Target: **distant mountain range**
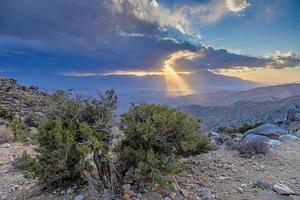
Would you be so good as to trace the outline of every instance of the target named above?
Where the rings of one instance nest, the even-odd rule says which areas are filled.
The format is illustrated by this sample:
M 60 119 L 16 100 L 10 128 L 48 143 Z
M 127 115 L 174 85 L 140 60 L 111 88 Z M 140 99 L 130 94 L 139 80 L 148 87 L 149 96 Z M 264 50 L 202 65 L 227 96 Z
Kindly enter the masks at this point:
M 231 91 L 224 91 L 208 93 L 199 94 L 179 97 L 167 99 L 173 105 L 188 105 L 195 104 L 203 106 L 228 106 L 240 101 L 252 101 L 257 102 L 266 101 L 270 101 L 283 98 L 287 98 L 293 96 L 300 96 L 300 84 L 287 84 L 285 85 L 281 85 L 264 87 L 260 87 L 248 90 L 238 91 L 239 92 Z

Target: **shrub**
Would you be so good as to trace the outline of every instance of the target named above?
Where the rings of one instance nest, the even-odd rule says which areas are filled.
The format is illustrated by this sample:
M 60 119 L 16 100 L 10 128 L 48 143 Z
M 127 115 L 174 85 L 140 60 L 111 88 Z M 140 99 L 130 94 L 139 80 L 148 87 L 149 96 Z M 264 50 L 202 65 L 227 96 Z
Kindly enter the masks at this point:
M 255 128 L 264 124 L 265 123 L 257 122 L 259 123 L 251 124 L 245 123 L 241 126 L 238 128 L 234 128 L 220 127 L 216 130 L 219 132 L 224 133 L 239 133 L 243 134 L 247 131 Z
M 124 174 L 131 167 L 138 169 L 143 176 L 162 184 L 168 182 L 169 175 L 175 172 L 178 165 L 176 160 L 180 154 L 186 156 L 208 151 L 211 147 L 208 137 L 205 136 L 200 133 L 200 124 L 197 118 L 190 117 L 185 113 L 177 111 L 166 106 L 152 104 L 152 105 L 143 104 L 131 107 L 129 111 L 121 116 L 121 128 L 124 132 L 125 138 L 121 145 L 121 157 L 120 157 Z
M 81 124 L 71 123 L 64 127 L 61 120 L 51 120 L 47 123 L 39 128 L 38 143 L 39 143 L 37 161 L 37 165 L 35 173 L 41 183 L 42 183 L 49 188 L 53 188 L 67 185 L 71 182 L 80 179 L 81 172 L 85 169 L 85 157 L 95 149 L 100 149 L 102 145 L 101 140 L 101 135 L 93 130 L 87 124 Z
M 30 131 L 27 126 L 23 124 L 20 118 L 16 117 L 6 126 L 12 131 L 14 136 L 14 140 L 17 141 L 27 143 L 31 141 Z
M 109 188 L 108 182 L 107 173 L 112 174 L 113 170 L 105 168 L 109 166 L 106 151 L 109 138 L 112 117 L 116 102 L 116 94 L 111 90 L 98 98 L 86 98 L 75 96 L 70 96 L 70 93 L 61 91 L 54 93 L 52 97 L 55 101 L 49 103 L 49 109 L 47 113 L 48 121 L 40 126 L 37 138 L 38 144 L 36 161 L 34 174 L 43 185 L 47 188 L 55 188 L 68 185 L 74 181 L 79 181 L 83 172 L 88 173 L 91 169 L 91 164 L 87 162 L 87 156 L 94 153 L 94 164 L 96 165 L 100 179 L 105 179 L 106 183 L 104 187 Z
M 14 136 L 11 130 L 9 129 L 4 127 L 0 127 L 0 144 L 4 143 L 8 143 L 13 141 L 14 137 Z
M 13 120 L 14 116 L 11 112 L 1 107 L 0 108 L 0 118 L 2 118 L 10 121 Z
M 36 170 L 37 162 L 36 164 L 36 159 L 31 157 L 26 151 L 24 152 L 23 152 L 19 159 L 17 163 L 17 168 L 25 172 L 29 172 L 34 173 Z

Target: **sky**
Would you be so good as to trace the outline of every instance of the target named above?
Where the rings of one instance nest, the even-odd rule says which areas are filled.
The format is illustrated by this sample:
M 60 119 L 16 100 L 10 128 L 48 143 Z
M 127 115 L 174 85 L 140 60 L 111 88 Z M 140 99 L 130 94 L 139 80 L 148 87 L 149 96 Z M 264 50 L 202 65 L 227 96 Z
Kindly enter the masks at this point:
M 245 84 L 252 87 L 262 84 L 279 84 L 300 82 L 300 0 L 84 0 L 0 0 L 0 76 L 15 78 L 26 84 L 36 85 L 46 90 L 61 88 L 70 88 L 83 91 L 102 90 L 114 87 L 119 93 L 142 93 L 157 92 L 172 95 L 187 95 L 201 92 L 215 85 L 220 88 L 229 90 L 238 88 L 239 84 Z M 231 84 L 227 85 L 229 78 Z

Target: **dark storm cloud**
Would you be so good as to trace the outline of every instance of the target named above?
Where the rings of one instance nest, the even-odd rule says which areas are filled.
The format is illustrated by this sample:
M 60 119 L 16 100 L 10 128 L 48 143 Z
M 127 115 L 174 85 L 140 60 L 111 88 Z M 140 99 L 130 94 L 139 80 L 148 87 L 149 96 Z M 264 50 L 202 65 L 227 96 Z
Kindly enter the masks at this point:
M 168 37 L 166 28 L 176 27 L 177 23 L 187 23 L 184 16 L 174 14 L 166 8 L 161 8 L 153 18 L 146 9 L 146 17 L 137 16 L 136 11 L 144 12 L 143 8 L 148 0 L 143 0 L 141 5 L 135 6 L 131 5 L 121 12 L 115 12 L 116 8 L 112 8 L 112 2 L 117 5 L 115 0 L 0 0 L 0 56 L 1 62 L 0 69 L 9 68 L 20 70 L 57 72 L 70 70 L 83 71 L 95 71 L 102 72 L 110 70 L 116 70 L 149 69 L 158 68 L 161 63 L 169 54 L 182 50 L 188 50 L 203 55 L 192 62 L 188 61 L 189 65 L 205 68 L 228 68 L 236 66 L 262 67 L 270 64 L 278 67 L 295 66 L 299 64 L 299 59 L 293 54 L 280 54 L 267 58 L 260 58 L 234 54 L 225 50 L 195 46 L 186 42 L 184 43 L 177 42 L 174 38 L 164 39 Z M 182 34 L 185 30 L 183 25 L 180 29 Z M 123 4 L 130 1 L 122 0 Z M 129 12 L 129 8 L 134 11 Z
M 293 67 L 299 66 L 300 62 L 300 59 L 295 56 L 297 55 L 293 52 L 289 52 L 285 53 L 278 51 L 271 55 L 266 57 L 257 57 L 238 54 L 230 52 L 225 49 L 217 49 L 210 47 L 200 46 L 195 52 L 195 58 L 191 60 L 185 59 L 180 60 L 178 64 L 182 66 L 191 67 L 198 69 L 198 68 L 205 69 L 220 69 L 233 68 L 246 67 L 255 68 L 268 67 L 280 69 L 280 68 Z

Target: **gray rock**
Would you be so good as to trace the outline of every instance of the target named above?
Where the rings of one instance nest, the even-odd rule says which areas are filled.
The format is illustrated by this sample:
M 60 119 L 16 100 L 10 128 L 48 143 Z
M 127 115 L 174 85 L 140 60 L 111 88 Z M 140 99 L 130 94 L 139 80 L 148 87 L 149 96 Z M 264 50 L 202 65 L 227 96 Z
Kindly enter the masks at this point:
M 291 122 L 296 121 L 300 121 L 300 108 L 293 108 L 295 109 L 291 109 L 288 111 L 287 118 L 288 121 L 293 121 Z
M 85 199 L 83 194 L 78 194 L 80 195 L 75 196 L 74 200 L 84 200 Z
M 267 145 L 269 145 L 270 140 L 267 136 L 261 135 L 249 134 L 245 136 L 243 140 L 244 143 L 252 145 L 258 142 L 262 142 L 266 144 Z
M 287 186 L 283 184 L 279 183 L 278 183 L 273 186 L 273 190 L 278 194 L 283 195 L 292 195 L 297 194 Z
M 202 188 L 201 192 L 202 198 L 204 200 L 208 200 L 212 199 L 212 193 L 210 188 Z
M 8 143 L 3 143 L 5 144 L 1 144 L 0 147 L 1 148 L 8 148 L 12 146 Z
M 75 192 L 75 189 L 71 187 L 69 187 L 66 192 L 67 194 L 71 194 Z
M 238 187 L 238 190 L 241 194 L 244 193 L 244 189 L 240 187 Z
M 286 135 L 287 133 L 287 131 L 276 126 L 271 124 L 265 124 L 256 128 L 249 130 L 246 132 L 244 137 L 251 134 L 254 135 L 258 135 L 265 136 L 271 139 L 277 139 L 282 135 Z
M 279 140 L 282 142 L 292 141 L 300 139 L 297 137 L 298 136 L 287 134 L 289 135 L 283 135 L 279 137 Z
M 268 190 L 271 189 L 271 185 L 265 181 L 261 180 L 257 180 L 254 184 L 253 187 L 255 188 L 259 188 L 264 190 Z
M 297 131 L 296 136 L 300 138 L 300 130 L 298 130 L 298 133 Z
M 276 147 L 280 145 L 282 143 L 280 141 L 271 139 L 270 141 L 269 139 L 269 143 L 271 147 Z
M 125 184 L 121 186 L 123 187 L 122 188 L 124 192 L 126 192 L 130 191 L 131 187 L 131 185 L 129 184 Z
M 209 136 L 214 137 L 218 137 L 220 134 L 216 132 L 209 132 Z

